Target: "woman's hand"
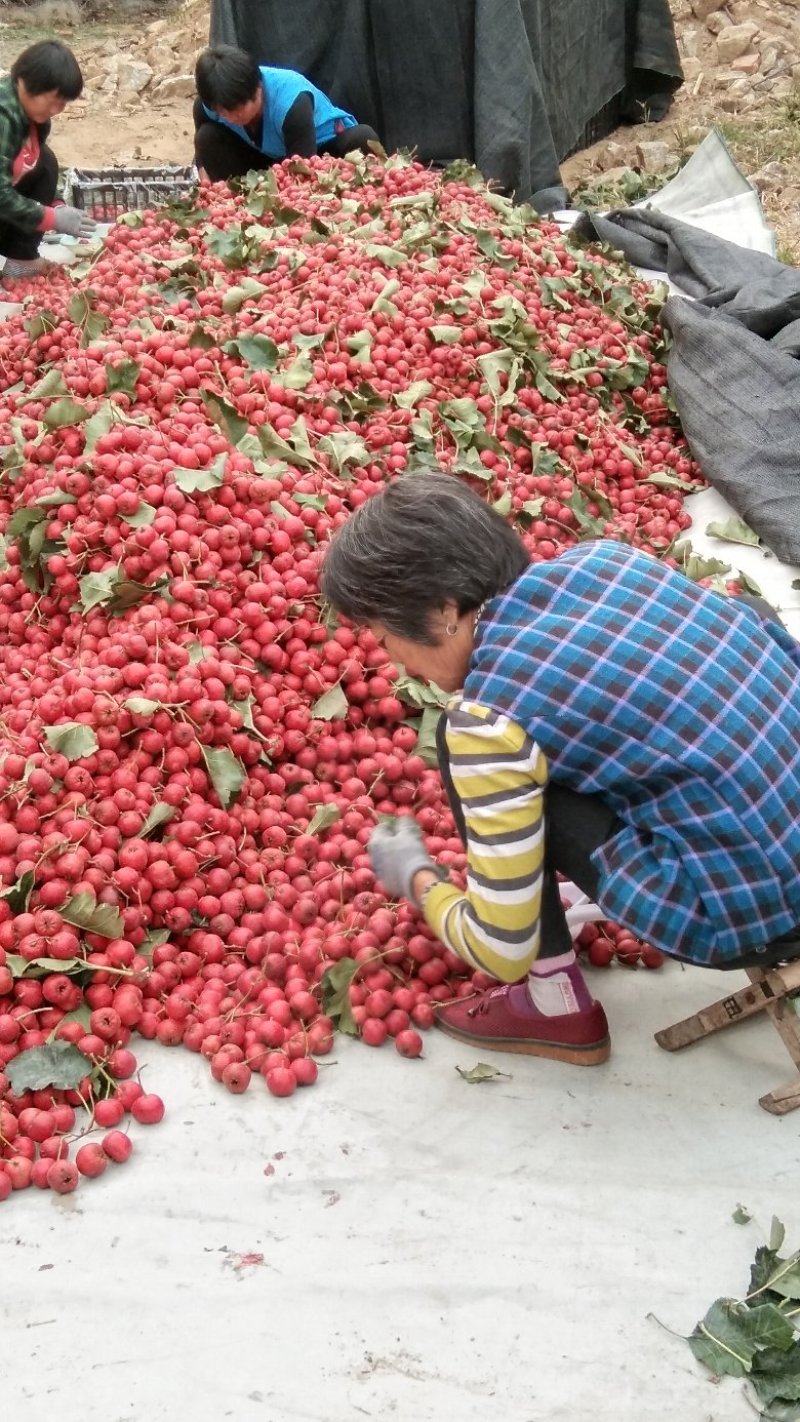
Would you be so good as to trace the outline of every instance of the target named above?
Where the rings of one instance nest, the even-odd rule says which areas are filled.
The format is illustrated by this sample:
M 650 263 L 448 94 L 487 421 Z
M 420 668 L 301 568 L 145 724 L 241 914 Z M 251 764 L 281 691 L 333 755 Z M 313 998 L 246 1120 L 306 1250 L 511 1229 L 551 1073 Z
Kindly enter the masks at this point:
M 91 238 L 96 230 L 96 223 L 86 212 L 69 206 L 57 206 L 54 211 L 54 227 L 56 232 L 85 240 Z
M 370 836 L 368 847 L 374 873 L 392 898 L 404 897 L 418 903 L 414 890 L 415 876 L 425 873 L 438 880 L 439 875 L 435 865 L 425 849 L 419 827 L 411 817 L 403 816 L 377 826 Z

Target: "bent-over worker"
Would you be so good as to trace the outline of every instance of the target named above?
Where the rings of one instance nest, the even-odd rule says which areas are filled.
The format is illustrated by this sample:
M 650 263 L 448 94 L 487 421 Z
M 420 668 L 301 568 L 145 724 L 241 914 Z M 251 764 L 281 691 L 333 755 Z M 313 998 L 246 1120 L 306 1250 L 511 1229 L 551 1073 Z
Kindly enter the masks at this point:
M 215 182 L 245 175 L 248 171 L 268 168 L 290 156 L 311 157 L 318 154 L 341 158 L 355 151 L 382 151 L 377 134 L 367 125 L 359 124 L 353 115 L 340 108 L 307 79 L 295 70 L 261 66 L 246 52 L 233 46 L 221 45 L 208 48 L 200 55 L 196 67 L 197 98 L 194 107 L 195 139 L 195 161 L 202 175 Z
M 719 968 L 768 967 L 800 953 L 800 648 L 772 611 L 704 589 L 653 557 L 609 539 L 580 544 L 552 560 L 532 564 L 522 540 L 501 517 L 453 475 L 396 478 L 355 512 L 335 536 L 323 564 L 322 589 L 334 609 L 373 632 L 390 660 L 456 695 L 439 725 L 442 772 L 468 858 L 466 893 L 436 870 L 411 816 L 374 829 L 370 844 L 373 868 L 389 894 L 414 901 L 439 939 L 470 964 L 505 984 L 438 1010 L 438 1026 L 461 1040 L 583 1064 L 600 1063 L 609 1053 L 608 1025 L 578 966 L 559 892 L 559 872 L 599 904 L 605 917 L 687 964 Z

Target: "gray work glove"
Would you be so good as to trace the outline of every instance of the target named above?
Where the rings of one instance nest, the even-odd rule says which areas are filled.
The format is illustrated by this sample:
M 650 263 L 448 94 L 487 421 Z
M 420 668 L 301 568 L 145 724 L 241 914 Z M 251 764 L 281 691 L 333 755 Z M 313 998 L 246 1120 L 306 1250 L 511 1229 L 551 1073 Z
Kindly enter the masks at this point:
M 390 822 L 380 824 L 373 830 L 368 843 L 368 850 L 375 875 L 381 882 L 391 898 L 405 897 L 415 903 L 412 886 L 414 876 L 421 870 L 430 870 L 439 876 L 439 870 L 424 848 L 421 832 L 415 821 L 410 816 L 401 816 Z
M 96 225 L 92 218 L 86 213 L 76 208 L 68 206 L 59 206 L 54 209 L 54 227 L 58 233 L 78 238 L 88 238 L 95 234 Z

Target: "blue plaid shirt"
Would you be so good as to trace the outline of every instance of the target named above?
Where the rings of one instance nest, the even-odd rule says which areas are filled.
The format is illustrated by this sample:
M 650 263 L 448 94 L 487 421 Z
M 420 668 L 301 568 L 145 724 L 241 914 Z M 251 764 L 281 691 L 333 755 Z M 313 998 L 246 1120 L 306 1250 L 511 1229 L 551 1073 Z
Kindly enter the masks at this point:
M 505 714 L 523 726 L 547 756 L 551 779 L 579 792 L 600 794 L 624 826 L 592 857 L 601 875 L 600 905 L 608 916 L 674 956 L 705 965 L 731 961 L 800 925 L 800 647 L 777 620 L 765 622 L 752 607 L 703 589 L 655 559 L 623 545 L 604 540 L 580 545 L 557 559 L 530 566 L 507 592 L 489 602 L 479 622 L 464 697 Z

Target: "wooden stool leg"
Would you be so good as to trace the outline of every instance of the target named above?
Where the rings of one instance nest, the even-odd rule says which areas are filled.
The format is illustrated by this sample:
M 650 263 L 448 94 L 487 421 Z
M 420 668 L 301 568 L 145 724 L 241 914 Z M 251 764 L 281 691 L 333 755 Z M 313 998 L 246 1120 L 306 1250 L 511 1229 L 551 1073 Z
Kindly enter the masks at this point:
M 656 1041 L 665 1050 L 676 1051 L 754 1015 L 765 1012 L 779 1033 L 795 1065 L 800 1069 L 800 1017 L 795 1011 L 790 995 L 800 993 L 800 959 L 783 967 L 769 971 L 748 968 L 749 985 L 676 1024 L 656 1034 Z M 800 1075 L 796 1080 L 762 1097 L 759 1104 L 772 1114 L 783 1115 L 800 1107 Z
M 758 970 L 750 970 L 751 984 L 721 999 L 695 1014 L 655 1034 L 656 1041 L 665 1050 L 676 1051 L 745 1019 L 768 1009 L 778 993 L 783 994 L 785 989 L 777 969 L 765 975 Z
M 784 1115 L 800 1107 L 800 1075 L 795 1081 L 760 1098 L 759 1103 L 762 1108 L 774 1115 Z
M 784 995 L 767 1004 L 766 1010 L 783 1041 L 795 1065 L 800 1069 L 800 1019 L 790 999 Z M 771 1114 L 784 1115 L 800 1107 L 800 1075 L 793 1082 L 762 1097 L 759 1104 Z M 783 971 L 783 978 L 791 981 L 800 971 L 800 965 L 793 964 Z M 753 981 L 765 976 L 751 969 L 748 974 Z

